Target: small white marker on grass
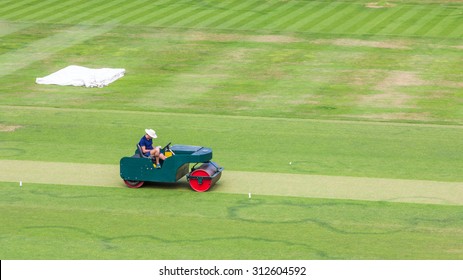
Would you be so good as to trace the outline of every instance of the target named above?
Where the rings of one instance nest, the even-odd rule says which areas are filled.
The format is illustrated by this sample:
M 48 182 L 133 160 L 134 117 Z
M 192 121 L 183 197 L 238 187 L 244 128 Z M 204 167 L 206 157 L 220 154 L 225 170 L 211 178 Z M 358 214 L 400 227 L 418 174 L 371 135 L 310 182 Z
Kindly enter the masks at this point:
M 19 184 L 20 187 L 22 187 L 22 181 L 20 181 Z
M 248 193 L 248 198 L 251 199 L 251 193 Z

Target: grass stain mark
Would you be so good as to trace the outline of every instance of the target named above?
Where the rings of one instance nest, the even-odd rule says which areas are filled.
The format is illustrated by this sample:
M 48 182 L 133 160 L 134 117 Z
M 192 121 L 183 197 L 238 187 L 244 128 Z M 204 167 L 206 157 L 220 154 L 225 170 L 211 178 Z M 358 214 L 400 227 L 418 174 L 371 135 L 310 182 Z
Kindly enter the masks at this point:
M 367 205 L 360 203 L 349 203 L 341 202 L 313 204 L 298 204 L 285 202 L 279 203 L 266 203 L 262 200 L 253 200 L 251 203 L 243 202 L 228 208 L 228 217 L 231 219 L 245 222 L 265 224 L 299 224 L 312 223 L 329 231 L 340 234 L 352 235 L 385 235 L 403 231 L 405 228 L 401 226 L 395 229 L 387 229 L 383 230 L 377 229 L 373 230 L 369 228 L 364 230 L 358 230 L 350 229 L 341 223 L 339 227 L 335 225 L 335 220 L 342 220 L 342 216 L 322 217 L 331 211 L 331 213 L 351 211 L 357 212 L 362 211 L 367 217 L 372 215 L 371 210 Z M 314 214 L 320 215 L 320 218 L 313 217 Z
M 78 233 L 100 241 L 104 249 L 109 250 L 114 250 L 119 247 L 113 243 L 118 240 L 141 239 L 146 239 L 148 240 L 166 244 L 190 244 L 207 243 L 213 241 L 235 241 L 239 240 L 244 241 L 271 243 L 275 243 L 284 244 L 285 246 L 298 247 L 304 248 L 308 251 L 314 252 L 319 257 L 327 258 L 329 257 L 326 252 L 315 248 L 305 243 L 297 242 L 292 242 L 287 240 L 283 240 L 267 238 L 261 238 L 245 236 L 218 237 L 194 239 L 175 239 L 175 240 L 159 237 L 152 235 L 145 235 L 141 234 L 133 235 L 125 235 L 110 237 L 100 234 L 98 234 L 82 228 L 69 226 L 29 226 L 23 228 L 27 230 L 46 230 L 65 231 Z

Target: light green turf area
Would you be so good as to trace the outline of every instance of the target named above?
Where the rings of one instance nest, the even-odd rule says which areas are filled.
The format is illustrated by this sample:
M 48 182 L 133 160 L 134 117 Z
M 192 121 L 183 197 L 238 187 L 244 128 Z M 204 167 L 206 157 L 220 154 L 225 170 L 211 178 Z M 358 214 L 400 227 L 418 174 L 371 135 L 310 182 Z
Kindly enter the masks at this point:
M 251 173 L 281 175 L 277 182 L 288 176 L 335 176 L 343 178 L 378 180 L 378 184 L 403 180 L 434 181 L 444 185 L 463 183 L 463 84 L 462 41 L 463 31 L 463 4 L 459 1 L 369 1 L 302 1 L 256 0 L 244 1 L 104 0 L 92 1 L 54 0 L 3 0 L 0 4 L 0 161 L 21 160 L 40 163 L 93 164 L 117 165 L 121 157 L 131 155 L 145 128 L 152 127 L 159 133 L 158 145 L 169 143 L 212 146 L 215 160 L 233 174 Z M 246 195 L 214 192 L 200 194 L 163 185 L 136 190 L 28 182 L 23 189 L 8 179 L 0 183 L 1 230 L 0 237 L 1 259 L 387 259 L 461 259 L 462 206 L 377 202 L 343 199 L 337 200 L 305 197 L 263 196 L 249 200 Z M 72 64 L 96 68 L 110 67 L 127 69 L 124 77 L 105 88 L 81 88 L 37 85 L 34 80 Z M 64 170 L 55 167 L 43 176 L 59 176 Z M 253 184 L 265 189 L 268 179 Z M 292 189 L 289 179 L 280 189 Z
M 52 186 L 29 184 L 21 188 L 16 184 L 1 183 L 0 193 L 1 227 L 0 231 L 1 259 L 236 259 L 461 259 L 463 208 L 459 206 L 449 206 L 435 205 L 280 197 L 256 196 L 249 200 L 247 196 L 211 192 L 206 194 L 187 191 L 173 191 L 166 187 L 152 187 L 135 190 L 124 188 L 105 188 L 78 186 Z
M 118 164 L 120 157 L 132 155 L 139 140 L 144 135 L 144 128 L 153 126 L 158 131 L 159 137 L 155 142 L 162 146 L 171 141 L 178 144 L 202 145 L 212 147 L 214 160 L 230 170 L 368 177 L 412 179 L 463 182 L 463 158 L 460 140 L 463 136 L 463 128 L 453 126 L 416 125 L 352 122 L 334 122 L 273 118 L 239 117 L 208 115 L 66 109 L 10 107 L 2 107 L 1 118 L 9 124 L 19 126 L 14 132 L 2 132 L 2 159 L 36 160 L 40 161 Z

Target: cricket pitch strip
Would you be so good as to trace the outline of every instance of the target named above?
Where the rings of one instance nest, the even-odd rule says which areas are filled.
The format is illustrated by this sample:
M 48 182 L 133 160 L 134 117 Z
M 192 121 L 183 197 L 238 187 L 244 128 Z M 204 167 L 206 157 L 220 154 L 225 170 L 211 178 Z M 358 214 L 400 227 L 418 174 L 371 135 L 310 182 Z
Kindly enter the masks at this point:
M 247 172 L 225 170 L 221 178 L 210 191 L 219 193 L 250 194 L 254 197 L 261 195 L 270 195 L 321 198 L 378 201 L 455 205 L 463 205 L 463 182 L 442 182 L 432 181 L 336 176 Z M 66 185 L 80 185 L 102 187 L 126 187 L 119 175 L 119 165 L 51 162 L 13 160 L 0 160 L 0 182 L 18 182 L 18 187 L 20 180 L 25 186 L 30 183 Z M 189 190 L 189 186 L 184 177 L 172 185 L 172 189 Z M 151 187 L 156 187 L 155 183 L 147 185 Z

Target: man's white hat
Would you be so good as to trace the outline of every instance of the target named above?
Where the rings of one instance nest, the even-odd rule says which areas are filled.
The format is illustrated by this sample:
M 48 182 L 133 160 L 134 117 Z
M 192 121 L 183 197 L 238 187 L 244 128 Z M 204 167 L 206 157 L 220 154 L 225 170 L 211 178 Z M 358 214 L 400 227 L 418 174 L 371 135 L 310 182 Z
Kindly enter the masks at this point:
M 152 138 L 157 138 L 156 132 L 152 129 L 145 129 L 146 134 L 147 134 Z

